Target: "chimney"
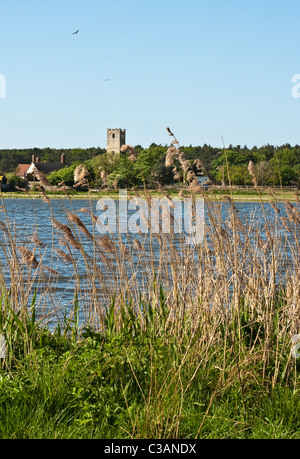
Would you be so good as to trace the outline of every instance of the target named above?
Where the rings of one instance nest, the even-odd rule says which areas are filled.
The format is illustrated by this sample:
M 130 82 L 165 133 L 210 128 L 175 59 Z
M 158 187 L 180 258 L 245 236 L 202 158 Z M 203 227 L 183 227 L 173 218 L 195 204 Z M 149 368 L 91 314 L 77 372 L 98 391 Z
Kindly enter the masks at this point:
M 38 156 L 36 159 L 36 163 L 40 163 L 40 158 Z
M 35 163 L 35 155 L 32 155 L 32 163 Z
M 66 156 L 67 155 L 63 154 L 61 156 L 61 164 L 66 165 Z

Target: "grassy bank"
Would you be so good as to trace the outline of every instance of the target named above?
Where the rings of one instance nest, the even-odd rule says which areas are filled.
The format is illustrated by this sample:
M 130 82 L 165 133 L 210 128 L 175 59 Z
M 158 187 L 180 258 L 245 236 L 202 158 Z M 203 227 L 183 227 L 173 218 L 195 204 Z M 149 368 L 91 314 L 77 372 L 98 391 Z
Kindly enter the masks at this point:
M 262 201 L 260 216 L 243 214 L 230 199 L 225 203 L 214 202 L 205 196 L 207 221 L 202 244 L 189 246 L 184 236 L 173 231 L 164 232 L 162 226 L 157 234 L 126 235 L 125 239 L 113 234 L 99 235 L 95 227 L 95 218 L 89 206 L 76 212 L 62 204 L 62 214 L 55 215 L 49 199 L 44 202 L 50 209 L 53 235 L 51 243 L 44 244 L 33 227 L 34 234 L 20 234 L 6 218 L 4 200 L 0 230 L 2 234 L 0 332 L 7 340 L 6 358 L 1 360 L 0 383 L 0 438 L 185 438 L 300 438 L 299 361 L 293 353 L 293 339 L 299 332 L 299 287 L 300 283 L 299 230 L 300 220 L 299 205 L 287 201 L 280 210 L 275 203 L 267 213 Z M 62 269 L 61 262 L 68 265 L 68 284 L 75 291 L 72 305 L 63 304 L 54 295 Z M 68 223 L 61 222 L 63 214 Z M 147 195 L 149 206 L 152 198 Z
M 2 323 L 9 323 L 12 338 L 9 343 L 8 358 L 2 366 L 0 381 L 0 438 L 152 438 L 208 438 L 233 438 L 237 439 L 258 438 L 300 438 L 298 376 L 299 364 L 291 360 L 289 344 L 277 322 L 285 306 L 280 299 L 273 307 L 272 335 L 268 337 L 264 322 L 257 318 L 250 318 L 249 309 L 245 304 L 240 311 L 240 315 L 227 320 L 211 318 L 205 313 L 195 328 L 187 314 L 177 325 L 169 323 L 162 294 L 160 302 L 161 308 L 154 312 L 149 304 L 143 314 L 148 318 L 145 324 L 133 317 L 130 307 L 124 305 L 123 316 L 112 320 L 112 308 L 106 318 L 107 329 L 101 333 L 86 329 L 78 337 L 76 327 L 68 325 L 54 333 L 35 326 L 31 313 L 20 322 L 16 317 L 2 315 Z M 213 334 L 208 337 L 208 326 Z
M 234 201 L 255 202 L 263 201 L 267 202 L 271 200 L 274 201 L 282 202 L 286 201 L 295 202 L 299 199 L 299 194 L 297 190 L 292 190 L 289 188 L 276 189 L 262 188 L 258 196 L 257 189 L 253 188 L 246 189 L 237 187 L 233 189 L 211 188 L 200 193 L 212 201 L 221 201 L 224 196 L 230 196 Z M 88 192 L 80 191 L 72 191 L 67 193 L 61 192 L 46 192 L 47 196 L 51 199 L 99 199 L 107 197 L 118 198 L 119 196 L 119 190 L 101 190 Z M 33 199 L 44 199 L 40 192 L 30 191 L 26 193 L 18 191 L 19 192 L 7 192 L 2 194 L 2 199 L 26 199 L 30 197 Z M 182 189 L 176 187 L 167 190 L 168 194 L 174 199 L 178 199 L 178 195 Z M 162 193 L 156 190 L 148 190 L 148 193 L 153 197 L 162 196 Z M 183 189 L 183 191 L 188 197 L 189 193 L 189 189 Z M 141 196 L 145 196 L 143 190 L 138 190 Z M 128 193 L 132 193 L 132 190 L 128 190 Z

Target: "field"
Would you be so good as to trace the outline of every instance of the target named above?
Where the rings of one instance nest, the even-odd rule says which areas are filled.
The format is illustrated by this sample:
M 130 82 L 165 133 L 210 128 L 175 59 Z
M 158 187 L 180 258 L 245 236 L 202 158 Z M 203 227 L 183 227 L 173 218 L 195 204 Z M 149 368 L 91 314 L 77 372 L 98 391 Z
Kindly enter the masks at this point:
M 99 235 L 95 226 L 96 219 L 89 206 L 76 212 L 61 202 L 67 224 L 53 213 L 51 198 L 39 194 L 52 214 L 53 242 L 45 247 L 39 237 L 18 233 L 6 218 L 5 198 L 2 202 L 2 218 L 0 223 L 2 255 L 0 333 L 5 339 L 6 347 L 0 370 L 0 438 L 65 438 L 148 439 L 275 438 L 300 439 L 299 361 L 297 351 L 299 328 L 300 287 L 299 228 L 300 222 L 299 205 L 280 193 L 274 196 L 268 195 L 268 209 L 259 194 L 255 198 L 261 205 L 260 215 L 242 214 L 230 197 L 217 199 L 209 194 L 204 195 L 207 220 L 202 244 L 189 246 L 182 234 L 159 232 L 146 238 L 139 234 L 122 239 L 112 234 Z M 50 313 L 47 306 L 60 270 L 58 261 L 67 264 L 74 286 L 74 298 L 70 308 L 58 303 Z M 141 191 L 150 206 L 153 196 Z M 162 190 L 172 204 L 174 194 Z M 137 199 L 140 192 L 131 192 L 131 201 Z M 44 259 L 50 259 L 52 264 L 45 265 Z M 84 278 L 79 271 L 83 266 L 85 270 Z

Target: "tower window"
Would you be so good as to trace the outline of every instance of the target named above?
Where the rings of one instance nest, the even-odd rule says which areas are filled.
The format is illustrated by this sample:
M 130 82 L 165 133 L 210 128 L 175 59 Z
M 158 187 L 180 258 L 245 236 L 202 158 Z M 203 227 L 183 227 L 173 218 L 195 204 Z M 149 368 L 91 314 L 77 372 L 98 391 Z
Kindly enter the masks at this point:
M 112 138 L 115 139 L 115 134 L 112 134 Z

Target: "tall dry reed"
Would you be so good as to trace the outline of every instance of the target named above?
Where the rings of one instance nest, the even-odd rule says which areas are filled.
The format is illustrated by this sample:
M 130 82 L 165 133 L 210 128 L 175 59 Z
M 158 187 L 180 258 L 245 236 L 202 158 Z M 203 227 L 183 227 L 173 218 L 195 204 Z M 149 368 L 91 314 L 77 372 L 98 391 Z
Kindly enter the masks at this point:
M 300 289 L 299 204 L 287 202 L 280 205 L 272 195 L 269 203 L 256 204 L 252 210 L 236 203 L 228 196 L 221 202 L 216 202 L 192 183 L 180 195 L 196 200 L 199 192 L 205 201 L 205 230 L 203 242 L 195 246 L 187 245 L 185 235 L 174 232 L 174 216 L 170 223 L 170 232 L 165 234 L 161 223 L 159 233 L 98 234 L 95 204 L 92 200 L 78 212 L 72 210 L 72 201 L 63 202 L 61 215 L 51 215 L 53 242 L 46 246 L 34 229 L 34 235 L 19 234 L 5 218 L 0 223 L 2 235 L 1 288 L 9 295 L 15 312 L 28 308 L 33 289 L 39 288 L 39 314 L 48 317 L 55 323 L 66 309 L 72 314 L 72 304 L 62 304 L 54 299 L 63 265 L 68 274 L 67 282 L 77 294 L 82 326 L 88 325 L 100 331 L 107 327 L 105 308 L 113 302 L 114 331 L 123 330 L 127 319 L 133 314 L 142 332 L 149 327 L 149 307 L 152 312 L 158 331 L 166 341 L 175 335 L 179 345 L 188 327 L 191 344 L 181 367 L 192 358 L 204 367 L 213 352 L 221 346 L 224 350 L 223 362 L 217 362 L 220 369 L 220 384 L 229 384 L 231 379 L 238 380 L 243 391 L 248 383 L 255 380 L 255 375 L 248 372 L 252 362 L 260 362 L 267 384 L 272 384 L 293 370 L 292 355 L 286 361 L 286 352 L 291 346 L 291 338 L 300 332 Z M 131 200 L 143 197 L 150 207 L 153 197 L 145 190 L 134 193 Z M 161 187 L 160 192 L 167 198 L 172 214 L 174 199 Z M 228 346 L 233 352 L 232 368 L 226 368 Z M 270 378 L 268 371 L 270 360 L 277 362 Z M 51 265 L 46 265 L 43 260 L 50 250 Z M 245 335 L 249 346 L 245 354 Z M 253 165 L 248 168 L 255 178 Z M 181 156 L 183 168 L 187 166 Z M 224 378 L 230 370 L 230 378 Z M 176 154 L 181 155 L 176 146 Z M 66 222 L 61 221 L 62 215 Z

